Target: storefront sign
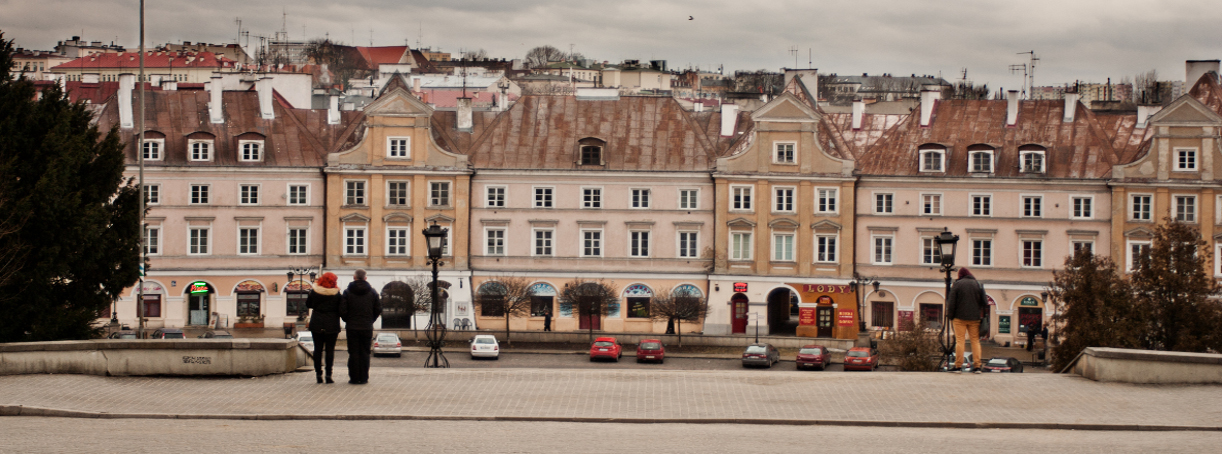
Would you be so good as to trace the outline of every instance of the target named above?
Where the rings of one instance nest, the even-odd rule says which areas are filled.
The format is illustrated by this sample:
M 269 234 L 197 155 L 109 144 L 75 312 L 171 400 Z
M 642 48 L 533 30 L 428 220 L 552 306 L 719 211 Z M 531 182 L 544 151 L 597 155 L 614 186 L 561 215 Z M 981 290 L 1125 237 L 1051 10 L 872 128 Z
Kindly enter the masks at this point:
M 1011 333 L 1011 316 L 998 316 L 998 330 L 999 334 L 1006 334 Z
M 802 284 L 802 291 L 806 293 L 852 293 L 852 287 L 848 285 L 826 284 Z
M 194 294 L 209 293 L 210 291 L 209 285 L 203 281 L 197 281 L 191 283 L 188 288 L 188 293 Z
M 1020 300 L 1020 306 L 1038 306 L 1039 304 L 1035 298 L 1031 297 L 1025 297 Z
M 799 325 L 814 325 L 816 316 L 816 308 L 810 307 L 799 308 Z
M 748 290 L 748 283 L 742 282 L 737 282 L 733 284 L 733 288 L 734 292 L 747 292 Z
M 816 300 L 817 305 L 833 305 L 833 300 L 830 296 L 826 295 L 820 295 Z
M 844 327 L 849 327 L 854 326 L 854 311 L 851 309 L 838 309 L 837 312 L 837 326 Z

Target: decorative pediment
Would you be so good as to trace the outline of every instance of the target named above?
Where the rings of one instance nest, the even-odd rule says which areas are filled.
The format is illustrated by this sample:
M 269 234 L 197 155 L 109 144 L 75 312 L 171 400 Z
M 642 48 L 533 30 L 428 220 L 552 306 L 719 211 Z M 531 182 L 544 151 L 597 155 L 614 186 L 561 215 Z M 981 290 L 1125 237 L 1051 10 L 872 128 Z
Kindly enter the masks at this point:
M 780 96 L 756 110 L 752 115 L 752 119 L 756 122 L 766 121 L 787 122 L 809 122 L 818 121 L 820 115 L 791 93 L 785 92 Z
M 740 217 L 727 222 L 727 226 L 734 228 L 734 227 L 741 228 L 754 228 L 756 225 L 756 223 L 747 219 Z
M 358 213 L 352 213 L 347 215 L 340 218 L 340 222 L 369 222 L 371 218 Z
M 811 224 L 811 230 L 833 230 L 838 231 L 842 230 L 842 226 L 840 224 L 827 220 L 816 222 Z
M 381 95 L 364 109 L 364 113 L 368 117 L 384 116 L 405 117 L 431 116 L 434 109 L 413 95 L 399 84 L 388 85 Z M 395 74 L 394 78 L 402 78 L 400 74 Z
M 1177 124 L 1213 124 L 1222 123 L 1222 117 L 1190 95 L 1184 95 L 1177 99 L 1150 118 L 1148 122 L 1152 124 L 1164 123 Z
M 768 224 L 770 228 L 777 229 L 797 229 L 800 225 L 798 222 L 791 219 L 785 218 L 779 218 L 772 221 Z
M 1155 234 L 1150 229 L 1143 227 L 1138 227 L 1133 229 L 1132 229 L 1125 232 L 1123 236 L 1127 237 L 1152 238 Z
M 412 223 L 413 218 L 410 214 L 399 212 L 393 212 L 383 216 L 383 222 L 399 222 Z
M 457 219 L 439 213 L 426 218 L 425 221 L 429 223 L 452 223 Z

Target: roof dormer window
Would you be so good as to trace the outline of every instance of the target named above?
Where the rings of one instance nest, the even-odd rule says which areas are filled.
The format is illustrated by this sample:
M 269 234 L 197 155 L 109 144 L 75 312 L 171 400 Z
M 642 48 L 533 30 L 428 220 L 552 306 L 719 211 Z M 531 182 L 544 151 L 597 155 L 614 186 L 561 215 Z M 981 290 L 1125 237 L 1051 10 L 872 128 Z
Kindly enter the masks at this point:
M 188 141 L 188 145 L 189 161 L 212 161 L 213 139 L 192 139 Z
M 243 162 L 258 162 L 263 160 L 263 140 L 239 140 L 239 160 Z
M 928 146 L 919 148 L 920 164 L 920 172 L 945 172 L 945 164 L 946 148 L 939 146 Z
M 600 166 L 606 164 L 603 156 L 603 152 L 606 142 L 596 138 L 586 138 L 579 141 L 579 149 L 578 164 L 584 166 Z
M 969 162 L 968 163 L 968 171 L 971 173 L 993 173 L 993 160 L 994 152 L 993 148 L 985 146 L 974 146 L 968 149 Z
M 1045 173 L 1045 148 L 1037 146 L 1025 146 L 1020 148 L 1019 152 L 1020 164 L 1020 169 L 1021 173 Z

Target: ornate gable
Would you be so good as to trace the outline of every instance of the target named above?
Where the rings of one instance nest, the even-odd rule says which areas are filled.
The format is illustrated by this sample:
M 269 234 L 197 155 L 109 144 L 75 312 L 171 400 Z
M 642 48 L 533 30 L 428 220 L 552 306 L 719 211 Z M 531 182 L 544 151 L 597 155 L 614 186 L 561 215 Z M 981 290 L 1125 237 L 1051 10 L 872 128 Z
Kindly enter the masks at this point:
M 780 96 L 756 110 L 752 115 L 752 119 L 756 122 L 815 122 L 819 120 L 820 114 L 808 106 L 792 93 L 786 92 Z
M 1149 119 L 1149 123 L 1154 124 L 1190 125 L 1222 123 L 1222 117 L 1193 97 L 1185 95 L 1174 101 Z
M 433 113 L 433 109 L 402 87 L 392 87 L 388 85 L 387 89 L 373 102 L 364 109 L 367 117 L 383 116 L 388 117 L 430 117 Z

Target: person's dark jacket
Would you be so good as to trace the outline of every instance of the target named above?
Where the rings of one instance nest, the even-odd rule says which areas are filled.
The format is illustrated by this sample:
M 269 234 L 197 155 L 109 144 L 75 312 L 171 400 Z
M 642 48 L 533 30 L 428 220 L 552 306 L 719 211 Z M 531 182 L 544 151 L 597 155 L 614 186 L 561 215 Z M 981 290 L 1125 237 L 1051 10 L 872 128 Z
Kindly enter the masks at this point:
M 364 280 L 353 280 L 343 293 L 343 300 L 340 306 L 339 314 L 343 319 L 348 330 L 373 330 L 373 323 L 383 314 L 378 293 Z
M 982 319 L 984 309 L 988 304 L 984 287 L 973 277 L 968 276 L 958 279 L 952 286 L 947 301 L 947 310 L 950 318 L 972 321 L 978 321 Z
M 339 312 L 343 297 L 338 288 L 329 288 L 318 286 L 308 294 L 306 304 L 308 309 L 312 309 L 309 325 L 310 330 L 316 332 L 338 333 L 340 329 L 340 317 Z

